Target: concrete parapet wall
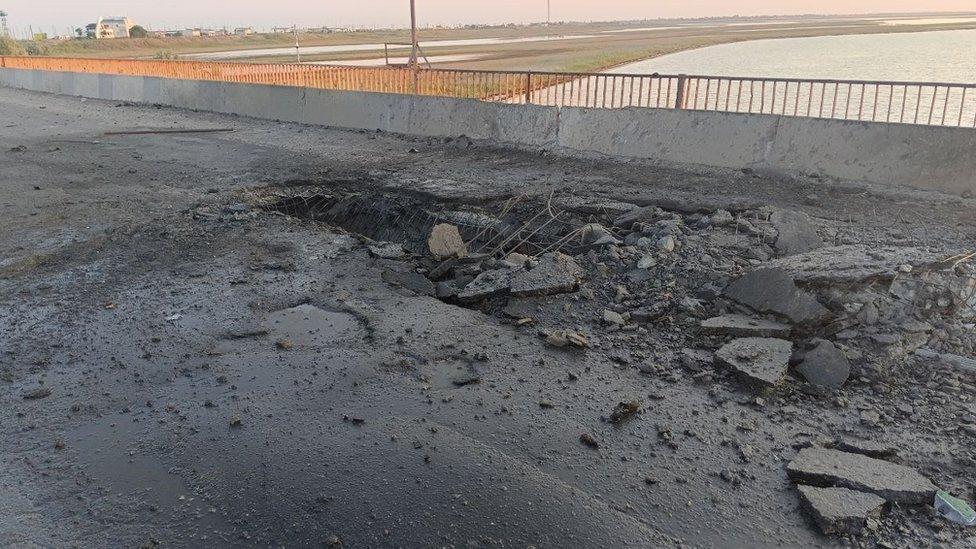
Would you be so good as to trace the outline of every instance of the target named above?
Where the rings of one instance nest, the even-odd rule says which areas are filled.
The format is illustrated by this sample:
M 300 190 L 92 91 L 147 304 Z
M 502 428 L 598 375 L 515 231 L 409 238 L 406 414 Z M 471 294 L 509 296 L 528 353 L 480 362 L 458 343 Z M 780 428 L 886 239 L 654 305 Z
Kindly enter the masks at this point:
M 732 168 L 750 168 L 786 174 L 815 174 L 826 177 L 914 187 L 957 194 L 976 193 L 976 130 L 966 129 L 730 113 L 637 108 L 619 109 L 562 108 L 528 105 L 512 105 L 439 97 L 338 91 L 262 85 L 14 69 L 0 69 L 0 85 L 50 93 L 151 104 L 309 124 L 436 137 L 468 137 L 524 146 L 543 147 L 559 146 L 574 150 L 676 163 Z
M 559 144 L 570 149 L 613 155 L 732 168 L 749 168 L 783 174 L 803 174 L 889 185 L 903 185 L 955 194 L 976 193 L 976 130 L 971 129 L 732 113 L 635 108 L 621 109 L 562 108 L 560 113 Z

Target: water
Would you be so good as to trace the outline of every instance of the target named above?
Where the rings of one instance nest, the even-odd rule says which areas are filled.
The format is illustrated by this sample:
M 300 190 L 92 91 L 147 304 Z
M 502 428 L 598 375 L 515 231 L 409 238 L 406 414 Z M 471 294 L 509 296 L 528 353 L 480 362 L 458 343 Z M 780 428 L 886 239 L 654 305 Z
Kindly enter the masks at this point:
M 614 74 L 693 74 L 718 76 L 915 81 L 976 83 L 976 30 L 961 30 L 912 33 L 862 35 L 759 40 L 701 48 L 625 65 L 606 72 Z
M 834 36 L 750 41 L 703 48 L 621 66 L 601 75 L 546 85 L 531 94 L 533 103 L 610 108 L 630 106 L 672 108 L 680 102 L 685 109 L 768 114 L 919 124 L 976 127 L 976 90 L 957 86 L 929 85 L 934 82 L 976 83 L 976 29 L 883 35 Z M 747 78 L 782 79 L 812 79 L 820 82 L 756 81 Z M 846 80 L 910 82 L 903 84 L 837 82 Z M 707 77 L 679 79 L 680 74 Z M 666 76 L 632 76 L 657 74 Z

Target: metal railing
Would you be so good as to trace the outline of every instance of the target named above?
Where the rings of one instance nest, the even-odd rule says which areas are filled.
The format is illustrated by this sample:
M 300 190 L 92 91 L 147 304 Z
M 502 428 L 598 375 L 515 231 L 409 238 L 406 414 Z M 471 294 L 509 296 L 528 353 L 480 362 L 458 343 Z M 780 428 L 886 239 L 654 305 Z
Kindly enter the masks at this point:
M 39 57 L 0 57 L 0 67 L 41 70 L 110 74 L 308 87 L 322 89 L 426 95 L 476 99 L 487 101 L 567 107 L 679 109 L 976 128 L 976 84 L 728 77 L 689 75 L 657 75 L 490 71 L 427 68 L 416 70 L 406 67 L 367 67 L 287 64 L 264 64 L 160 60 L 86 59 Z

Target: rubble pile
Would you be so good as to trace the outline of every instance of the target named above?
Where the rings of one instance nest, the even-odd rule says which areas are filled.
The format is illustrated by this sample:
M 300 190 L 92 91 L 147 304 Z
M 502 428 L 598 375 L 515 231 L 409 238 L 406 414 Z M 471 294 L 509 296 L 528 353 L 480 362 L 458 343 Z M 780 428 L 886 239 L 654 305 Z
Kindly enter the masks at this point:
M 851 387 L 879 387 L 942 375 L 945 368 L 976 375 L 976 361 L 966 358 L 976 352 L 976 272 L 968 255 L 945 249 L 832 244 L 830 234 L 801 212 L 750 205 L 717 209 L 694 207 L 676 209 L 550 196 L 546 204 L 506 203 L 469 213 L 456 208 L 433 215 L 422 236 L 404 241 L 369 240 L 370 254 L 384 264 L 383 279 L 398 288 L 490 314 L 520 330 L 532 330 L 545 345 L 570 353 L 588 353 L 668 382 L 727 383 L 758 403 L 772 395 L 801 394 L 843 402 Z M 882 516 L 889 503 L 917 505 L 934 498 L 937 486 L 910 467 L 890 462 L 887 448 L 865 450 L 865 443 L 804 448 L 786 469 L 804 506 L 825 534 L 856 535 Z M 892 420 L 883 409 L 859 404 L 862 424 L 873 425 Z M 621 403 L 608 421 L 619 425 L 638 412 L 637 401 Z M 957 374 L 951 381 L 961 390 L 976 389 Z M 585 434 L 580 443 L 598 450 L 599 442 Z M 379 227 L 370 234 L 393 234 L 389 228 Z
M 686 372 L 699 382 L 731 373 L 746 391 L 786 390 L 790 385 L 821 393 L 841 392 L 852 377 L 886 379 L 899 368 L 910 367 L 920 348 L 924 358 L 940 360 L 944 353 L 972 353 L 976 274 L 967 261 L 947 260 L 947 252 L 917 248 L 871 248 L 853 245 L 826 246 L 806 214 L 768 209 L 681 214 L 654 207 L 633 208 L 601 223 L 587 222 L 575 235 L 582 250 L 574 257 L 555 251 L 532 257 L 515 251 L 505 256 L 457 259 L 434 266 L 439 298 L 507 318 L 519 327 L 534 325 L 546 343 L 557 348 L 600 349 L 617 362 L 674 381 Z M 938 488 L 911 468 L 862 454 L 857 447 L 803 449 L 787 468 L 804 506 L 825 534 L 859 535 L 871 521 L 879 520 L 888 501 L 911 506 L 929 501 Z
M 559 203 L 589 215 L 562 243 L 572 243 L 575 257 L 554 249 L 535 256 L 512 249 L 500 256 L 471 253 L 454 237 L 455 256 L 443 262 L 443 224 L 429 235 L 437 246 L 423 271 L 436 285 L 436 297 L 526 324 L 541 324 L 535 312 L 554 309 L 545 304 L 559 302 L 574 315 L 548 314 L 552 326 L 538 326 L 543 338 L 566 329 L 607 349 L 626 335 L 653 332 L 667 343 L 650 353 L 632 343 L 620 359 L 640 366 L 647 362 L 689 364 L 687 348 L 703 348 L 716 353 L 714 362 L 766 387 L 779 385 L 792 373 L 795 381 L 828 390 L 840 389 L 851 376 L 886 379 L 909 360 L 947 360 L 976 352 L 976 273 L 966 256 L 948 257 L 948 252 L 914 247 L 875 248 L 859 245 L 826 246 L 809 217 L 799 212 L 768 208 L 682 213 L 615 202 L 577 204 L 565 198 Z M 747 352 L 730 357 L 736 347 L 758 344 L 749 337 L 776 340 L 790 344 L 766 342 L 767 349 L 750 359 Z M 780 363 L 785 352 L 788 360 L 769 371 L 771 357 Z

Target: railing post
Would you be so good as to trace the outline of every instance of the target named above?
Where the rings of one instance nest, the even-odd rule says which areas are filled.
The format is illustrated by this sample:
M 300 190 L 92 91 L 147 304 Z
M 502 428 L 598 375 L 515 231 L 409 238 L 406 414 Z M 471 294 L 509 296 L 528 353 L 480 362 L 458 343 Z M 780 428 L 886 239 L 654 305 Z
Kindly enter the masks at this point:
M 532 87 L 531 77 L 531 73 L 525 73 L 525 103 L 530 105 L 531 101 Z
M 676 98 L 674 108 L 677 109 L 684 109 L 686 105 L 685 104 L 685 100 L 687 81 L 687 76 L 683 74 L 678 75 L 678 79 L 676 93 Z

